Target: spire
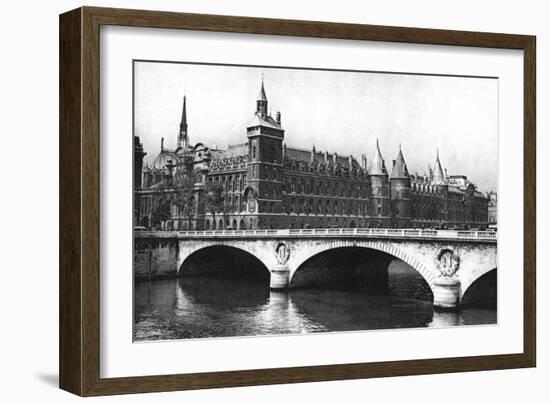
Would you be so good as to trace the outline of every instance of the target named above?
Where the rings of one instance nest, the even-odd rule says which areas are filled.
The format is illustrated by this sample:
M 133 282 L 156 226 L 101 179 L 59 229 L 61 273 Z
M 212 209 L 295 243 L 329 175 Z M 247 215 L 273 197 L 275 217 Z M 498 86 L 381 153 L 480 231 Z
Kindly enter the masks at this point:
M 377 137 L 376 144 L 376 150 L 371 165 L 371 169 L 369 170 L 369 174 L 372 175 L 387 175 L 387 172 L 383 158 L 380 150 L 378 138 Z
M 391 174 L 390 178 L 407 178 L 410 176 L 409 175 L 406 163 L 402 152 L 401 145 L 399 147 L 399 152 L 397 157 L 393 165 Z
M 263 119 L 267 118 L 268 104 L 267 97 L 265 92 L 264 85 L 263 74 L 262 76 L 261 87 L 260 92 L 258 96 L 257 103 L 257 108 L 256 113 Z
M 258 97 L 258 101 L 259 100 L 267 101 L 267 98 L 264 87 L 264 82 L 263 73 L 262 76 L 261 87 L 260 92 Z
M 179 149 L 180 148 L 188 148 L 188 129 L 187 122 L 186 101 L 186 97 L 184 94 L 183 101 L 182 114 L 181 118 L 180 127 L 177 144 Z
M 435 165 L 434 169 L 433 180 L 436 183 L 441 184 L 445 183 L 445 178 L 442 167 L 440 162 L 438 149 L 437 152 Z

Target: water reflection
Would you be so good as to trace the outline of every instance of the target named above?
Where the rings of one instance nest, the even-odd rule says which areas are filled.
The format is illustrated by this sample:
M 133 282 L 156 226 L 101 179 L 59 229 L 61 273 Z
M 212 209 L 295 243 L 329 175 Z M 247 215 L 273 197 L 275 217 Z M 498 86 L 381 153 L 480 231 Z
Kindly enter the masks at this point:
M 246 336 L 274 334 L 294 334 L 318 332 L 423 327 L 434 327 L 489 323 L 496 323 L 496 311 L 476 309 L 465 310 L 459 313 L 434 313 L 431 302 L 393 295 L 369 295 L 359 291 L 310 290 L 304 289 L 287 292 L 271 292 L 265 285 L 258 283 L 243 284 L 243 280 L 189 277 L 185 278 L 138 283 L 135 290 L 135 318 L 134 337 L 135 341 L 167 339 Z

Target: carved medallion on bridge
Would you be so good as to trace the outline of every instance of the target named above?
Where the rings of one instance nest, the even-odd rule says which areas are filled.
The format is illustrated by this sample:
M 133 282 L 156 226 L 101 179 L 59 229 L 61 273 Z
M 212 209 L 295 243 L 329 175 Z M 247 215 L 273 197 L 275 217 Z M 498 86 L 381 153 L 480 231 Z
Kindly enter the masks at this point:
M 281 242 L 276 246 L 275 251 L 277 262 L 280 265 L 285 265 L 289 259 L 290 255 L 290 250 L 288 246 L 284 243 Z
M 441 276 L 446 277 L 453 277 L 459 269 L 460 261 L 459 257 L 451 250 L 447 249 L 443 249 L 438 255 L 438 269 Z

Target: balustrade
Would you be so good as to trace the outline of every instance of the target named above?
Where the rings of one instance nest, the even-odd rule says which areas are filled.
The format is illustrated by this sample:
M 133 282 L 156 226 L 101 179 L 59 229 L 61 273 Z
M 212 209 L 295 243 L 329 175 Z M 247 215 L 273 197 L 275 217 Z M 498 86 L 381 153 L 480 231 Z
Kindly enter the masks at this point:
M 497 241 L 497 231 L 446 230 L 418 229 L 405 228 L 407 229 L 381 228 L 318 228 L 316 229 L 268 229 L 246 230 L 212 230 L 162 231 L 155 232 L 145 231 L 138 231 L 134 233 L 136 237 L 178 237 L 183 238 L 187 237 L 191 238 L 195 237 L 199 238 L 204 237 L 268 237 L 330 237 L 336 237 L 340 236 L 347 237 L 353 236 L 364 237 L 407 238 L 421 238 L 474 240 Z

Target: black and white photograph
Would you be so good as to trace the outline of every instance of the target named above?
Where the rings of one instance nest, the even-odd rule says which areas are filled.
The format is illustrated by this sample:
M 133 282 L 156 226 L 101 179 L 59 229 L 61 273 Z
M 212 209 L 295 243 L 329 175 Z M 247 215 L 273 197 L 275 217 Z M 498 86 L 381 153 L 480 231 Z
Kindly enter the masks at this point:
M 223 65 L 181 61 L 133 60 L 133 134 L 133 201 L 133 342 L 185 339 L 263 336 L 416 328 L 497 325 L 498 151 L 499 77 L 414 74 L 403 72 L 332 70 L 278 66 Z

